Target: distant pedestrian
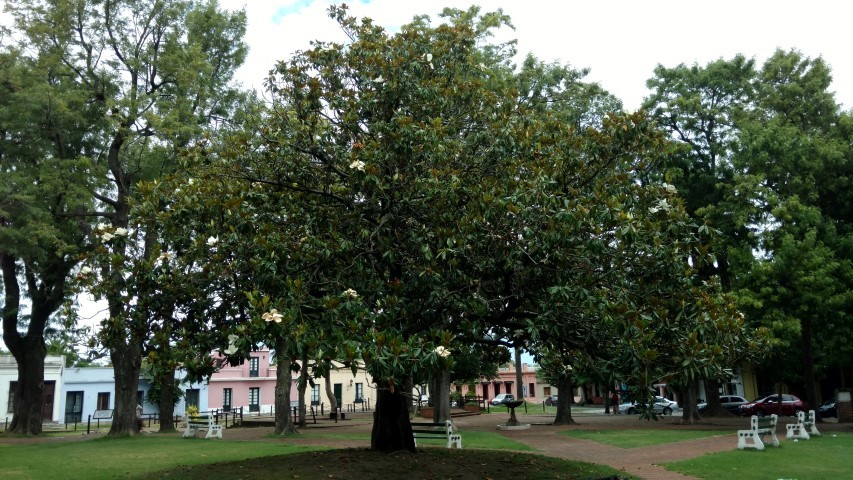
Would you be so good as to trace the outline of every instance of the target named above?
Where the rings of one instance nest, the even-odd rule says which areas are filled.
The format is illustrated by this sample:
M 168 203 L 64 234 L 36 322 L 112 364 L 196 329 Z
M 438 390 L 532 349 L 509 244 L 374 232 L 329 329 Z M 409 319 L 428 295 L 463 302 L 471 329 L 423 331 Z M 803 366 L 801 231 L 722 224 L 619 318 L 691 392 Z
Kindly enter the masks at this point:
M 616 392 L 613 392 L 610 399 L 613 412 L 614 415 L 619 414 L 619 397 Z

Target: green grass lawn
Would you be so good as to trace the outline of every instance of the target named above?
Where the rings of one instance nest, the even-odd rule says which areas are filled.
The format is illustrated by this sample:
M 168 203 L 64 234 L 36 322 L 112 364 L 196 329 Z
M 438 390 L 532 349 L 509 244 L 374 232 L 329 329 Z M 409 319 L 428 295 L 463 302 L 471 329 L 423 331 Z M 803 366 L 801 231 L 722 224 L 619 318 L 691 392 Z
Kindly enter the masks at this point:
M 735 479 L 742 480 L 787 479 L 807 480 L 844 479 L 853 478 L 853 433 L 837 433 L 795 442 L 783 439 L 780 447 L 775 448 L 771 446 L 762 451 L 748 450 L 738 450 L 716 453 L 689 460 L 665 464 L 667 469 L 703 479 L 714 480 Z
M 464 448 L 506 450 L 531 451 L 532 449 L 526 445 L 508 438 L 496 432 L 472 431 L 467 432 L 462 430 L 462 444 Z M 306 438 L 329 439 L 357 440 L 370 441 L 370 432 L 341 434 L 328 431 L 304 429 L 299 436 Z M 418 439 L 418 446 L 446 446 L 446 440 L 436 438 Z M 286 443 L 290 438 L 271 434 L 268 438 L 278 438 Z
M 355 478 L 385 480 L 400 478 L 414 480 L 457 477 L 463 472 L 471 473 L 475 478 L 512 479 L 565 479 L 609 477 L 619 472 L 606 466 L 567 461 L 514 451 L 530 449 L 493 432 L 462 432 L 464 449 L 444 449 L 442 444 L 420 450 L 415 454 L 405 452 L 385 453 L 359 449 L 329 449 L 300 447 L 283 438 L 276 442 L 188 439 L 172 436 L 147 435 L 140 438 L 115 439 L 101 438 L 92 440 L 27 443 L 0 443 L 0 480 L 31 479 L 35 480 L 70 479 L 84 478 L 88 480 L 127 478 L 142 479 L 177 478 L 183 479 L 238 478 L 242 479 L 297 478 L 304 480 L 325 480 L 329 478 Z M 309 432 L 305 437 L 347 439 L 369 439 L 367 434 L 337 434 L 322 432 Z M 425 446 L 432 441 L 424 440 L 419 446 Z
M 89 480 L 123 478 L 184 465 L 196 465 L 208 463 L 304 452 L 310 448 L 278 443 L 193 439 L 184 439 L 179 437 L 151 435 L 139 438 L 117 439 L 102 438 L 93 440 L 46 443 L 0 443 L 0 478 L 7 480 L 29 479 L 38 480 L 85 478 Z
M 608 445 L 623 448 L 633 448 L 678 442 L 693 439 L 726 434 L 730 434 L 727 432 L 700 430 L 650 430 L 564 430 L 559 433 L 574 438 L 589 440 Z

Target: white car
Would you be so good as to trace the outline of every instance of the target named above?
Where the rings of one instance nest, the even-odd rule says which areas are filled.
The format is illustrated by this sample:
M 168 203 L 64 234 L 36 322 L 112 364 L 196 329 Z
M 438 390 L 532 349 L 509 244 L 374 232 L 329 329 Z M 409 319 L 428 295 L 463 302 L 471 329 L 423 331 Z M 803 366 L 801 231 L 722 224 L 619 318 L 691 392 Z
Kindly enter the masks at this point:
M 657 414 L 670 415 L 675 411 L 680 409 L 678 403 L 660 396 L 655 396 L 651 407 Z M 627 402 L 619 405 L 619 412 L 623 414 L 633 415 L 631 414 L 639 413 L 640 409 L 636 402 Z
M 512 394 L 502 393 L 496 396 L 490 403 L 493 405 L 500 405 L 505 403 L 514 401 L 514 397 Z

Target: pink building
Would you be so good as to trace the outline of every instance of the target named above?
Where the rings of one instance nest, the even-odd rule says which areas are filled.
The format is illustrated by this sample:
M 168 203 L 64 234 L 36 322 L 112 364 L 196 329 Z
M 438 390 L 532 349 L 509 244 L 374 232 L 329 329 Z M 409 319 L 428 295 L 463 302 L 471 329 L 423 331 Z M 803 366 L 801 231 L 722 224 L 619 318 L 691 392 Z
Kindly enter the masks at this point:
M 487 401 L 502 393 L 509 393 L 517 396 L 515 363 L 510 363 L 499 368 L 496 378 L 481 378 L 475 386 L 475 395 L 482 397 Z M 557 394 L 556 389 L 541 381 L 537 377 L 537 367 L 533 365 L 522 364 L 522 379 L 524 395 L 530 402 L 543 401 L 548 395 Z M 455 384 L 451 386 L 451 391 L 461 392 L 464 396 L 470 390 L 468 385 L 459 385 Z
M 269 412 L 273 410 L 276 385 L 276 375 L 277 367 L 270 365 L 270 350 L 261 350 L 256 352 L 252 352 L 250 358 L 240 365 L 236 366 L 225 365 L 218 371 L 212 375 L 209 382 L 208 405 L 210 409 L 221 408 L 227 411 L 233 408 L 243 407 L 245 412 Z M 296 403 L 297 397 L 296 382 L 292 378 L 291 401 Z

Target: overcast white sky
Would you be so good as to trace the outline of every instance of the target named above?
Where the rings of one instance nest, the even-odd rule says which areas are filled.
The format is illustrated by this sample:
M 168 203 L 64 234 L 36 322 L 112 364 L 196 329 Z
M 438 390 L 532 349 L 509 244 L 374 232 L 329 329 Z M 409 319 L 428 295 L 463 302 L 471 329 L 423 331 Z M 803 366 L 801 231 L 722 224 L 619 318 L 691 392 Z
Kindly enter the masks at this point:
M 263 78 L 278 60 L 286 59 L 295 51 L 309 48 L 309 40 L 344 41 L 339 28 L 326 14 L 331 3 L 348 3 L 352 14 L 358 17 L 367 16 L 393 33 L 419 13 L 435 17 L 446 5 L 464 9 L 473 4 L 480 5 L 485 12 L 501 8 L 511 17 L 516 30 L 507 32 L 507 38 L 516 38 L 521 55 L 531 52 L 542 60 L 568 63 L 577 68 L 591 68 L 588 80 L 595 81 L 622 100 L 628 110 L 636 109 L 647 94 L 645 83 L 658 63 L 671 68 L 681 63 L 702 65 L 720 58 L 728 59 L 738 53 L 755 58 L 760 65 L 777 47 L 787 50 L 794 48 L 811 57 L 821 56 L 832 68 L 837 101 L 848 109 L 853 107 L 853 35 L 851 31 L 853 3 L 843 1 L 813 0 L 809 1 L 721 0 L 702 2 L 687 0 L 527 0 L 523 1 L 485 0 L 466 2 L 435 0 L 351 0 L 347 2 L 320 0 L 219 0 L 222 7 L 230 10 L 246 8 L 249 24 L 246 40 L 251 49 L 247 62 L 237 75 L 244 85 L 261 89 Z

